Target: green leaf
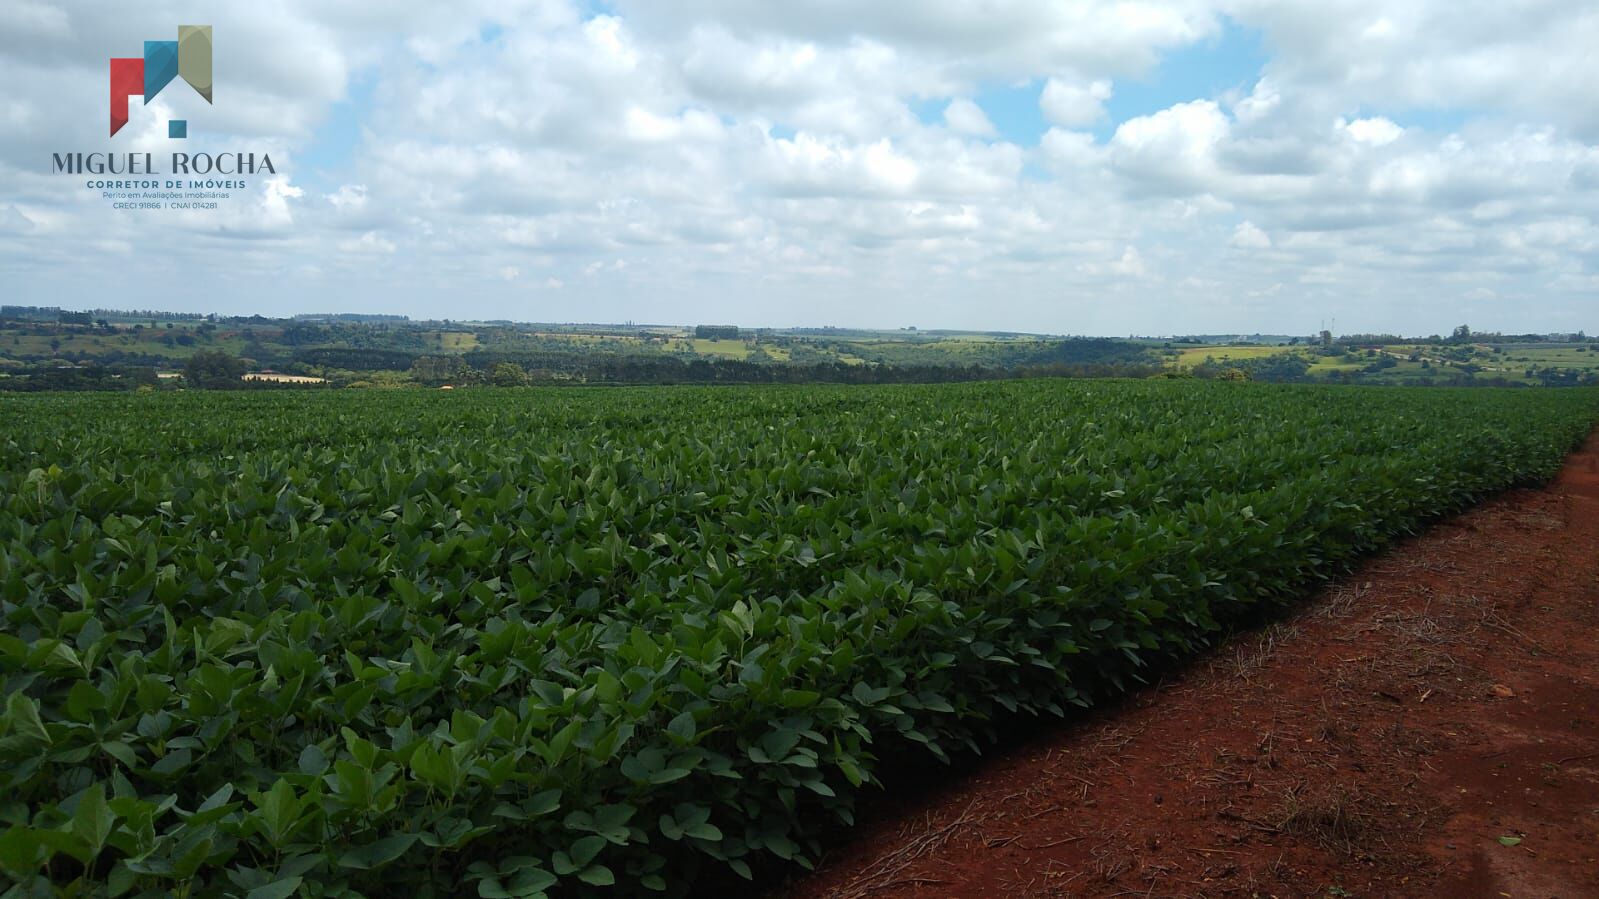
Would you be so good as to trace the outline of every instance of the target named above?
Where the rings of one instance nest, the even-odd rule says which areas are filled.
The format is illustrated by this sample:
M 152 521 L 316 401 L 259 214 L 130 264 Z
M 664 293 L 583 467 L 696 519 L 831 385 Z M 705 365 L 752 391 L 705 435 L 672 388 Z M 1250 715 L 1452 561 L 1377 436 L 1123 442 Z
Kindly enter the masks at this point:
M 134 888 L 137 884 L 138 875 L 129 868 L 125 860 L 119 860 L 107 875 L 106 885 L 107 895 L 113 897 L 121 896 Z
M 539 816 L 549 814 L 559 809 L 563 790 L 557 789 L 550 789 L 538 793 L 523 803 L 525 813 L 531 816 Z
M 130 769 L 139 767 L 138 757 L 132 749 L 125 743 L 118 741 L 108 741 L 100 744 L 102 750 Z
M 852 786 L 859 787 L 865 782 L 866 776 L 853 759 L 841 756 L 836 761 L 840 769 Z
M 37 706 L 32 699 L 19 690 L 10 694 L 7 701 L 7 718 L 13 731 L 21 736 L 50 745 L 51 739 L 40 718 Z
M 709 841 L 720 841 L 724 838 L 720 829 L 709 823 L 700 823 L 688 828 L 684 831 L 688 836 Z
M 42 866 L 50 854 L 44 843 L 31 828 L 21 825 L 13 825 L 0 832 L 0 869 L 19 877 L 30 876 Z
M 807 708 L 814 705 L 822 699 L 822 694 L 816 691 L 788 689 L 783 691 L 782 698 L 782 705 L 788 709 Z
M 116 817 L 106 803 L 103 785 L 97 782 L 90 786 L 80 798 L 72 819 L 72 830 L 96 855 L 103 848 L 112 830 Z
M 79 680 L 75 682 L 69 692 L 67 702 L 68 713 L 74 721 L 86 722 L 91 720 L 94 712 L 107 708 L 106 697 L 87 682 Z
M 197 811 L 204 812 L 211 811 L 221 807 L 232 797 L 234 790 L 233 784 L 225 784 L 214 792 L 203 802 Z
M 557 877 L 540 867 L 534 866 L 520 868 L 510 880 L 509 887 L 513 895 L 521 897 L 540 894 L 557 883 Z
M 697 728 L 694 715 L 690 712 L 685 711 L 675 716 L 667 726 L 667 732 L 678 738 L 683 743 L 689 743 L 693 741 L 697 732 Z
M 287 899 L 295 894 L 304 879 L 300 875 L 282 879 L 269 884 L 250 890 L 246 895 L 245 899 Z
M 1522 842 L 1523 838 L 1518 836 L 1506 835 L 1498 838 L 1498 842 L 1502 845 L 1508 847 L 1512 847 L 1518 845 Z
M 300 815 L 301 803 L 293 786 L 285 779 L 278 779 L 269 790 L 251 797 L 258 810 L 257 815 L 272 846 L 279 847 L 283 845 Z
M 152 765 L 150 770 L 154 773 L 165 776 L 175 774 L 187 767 L 192 760 L 193 754 L 189 749 L 179 749 L 169 753 Z
M 361 848 L 344 853 L 338 860 L 338 864 L 343 867 L 358 869 L 370 869 L 380 867 L 393 861 L 405 853 L 417 841 L 418 836 L 414 834 L 396 834 L 379 840 Z
M 478 895 L 484 899 L 513 899 L 514 894 L 507 889 L 498 877 L 491 876 L 478 880 Z
M 609 868 L 598 865 L 585 868 L 577 877 L 584 882 L 596 886 L 610 886 L 616 883 L 615 877 Z
M 605 838 L 600 836 L 590 836 L 579 839 L 569 848 L 568 853 L 574 864 L 580 867 L 588 865 L 592 860 L 606 844 Z
M 298 770 L 303 774 L 314 776 L 320 776 L 328 770 L 330 762 L 324 751 L 317 744 L 311 743 L 306 745 L 299 755 L 298 764 Z
M 836 796 L 836 792 L 827 784 L 823 781 L 819 780 L 810 780 L 808 781 L 803 781 L 801 785 L 820 795 L 827 797 L 832 797 Z

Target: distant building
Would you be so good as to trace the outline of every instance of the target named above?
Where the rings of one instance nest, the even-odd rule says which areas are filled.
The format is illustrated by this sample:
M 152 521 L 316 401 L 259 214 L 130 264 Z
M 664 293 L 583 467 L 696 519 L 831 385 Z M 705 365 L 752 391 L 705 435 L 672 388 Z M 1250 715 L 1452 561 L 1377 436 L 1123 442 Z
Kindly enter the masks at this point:
M 283 374 L 271 371 L 245 373 L 242 378 L 247 381 L 261 381 L 281 383 L 310 384 L 326 383 L 326 379 L 318 377 Z

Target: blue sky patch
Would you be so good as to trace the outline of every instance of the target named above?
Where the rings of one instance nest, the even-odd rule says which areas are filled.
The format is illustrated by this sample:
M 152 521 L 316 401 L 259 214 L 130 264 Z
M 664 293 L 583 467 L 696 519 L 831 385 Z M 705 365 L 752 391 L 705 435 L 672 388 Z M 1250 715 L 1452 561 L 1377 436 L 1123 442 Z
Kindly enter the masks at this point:
M 1166 52 L 1152 70 L 1142 77 L 1114 80 L 1112 97 L 1105 104 L 1107 115 L 1090 129 L 1101 142 L 1108 139 L 1122 122 L 1197 99 L 1216 98 L 1230 91 L 1248 92 L 1259 77 L 1268 58 L 1259 32 L 1224 18 L 1222 31 L 1212 39 Z M 1050 126 L 1039 105 L 1045 79 L 1034 79 L 1027 82 L 985 85 L 973 99 L 994 123 L 1001 139 L 1023 146 L 1036 146 Z M 922 122 L 929 125 L 940 124 L 949 97 L 916 99 L 909 106 Z
M 1093 129 L 1099 140 L 1107 139 L 1122 122 L 1194 100 L 1219 97 L 1232 89 L 1246 94 L 1258 79 L 1268 59 L 1259 32 L 1241 26 L 1229 19 L 1224 19 L 1221 33 L 1209 40 L 1170 51 L 1162 56 L 1157 66 L 1144 77 L 1123 79 L 1114 82 L 1114 95 L 1105 103 L 1109 116 Z
M 362 126 L 372 111 L 378 72 L 374 68 L 352 74 L 346 98 L 330 107 L 327 117 L 316 130 L 310 143 L 297 155 L 298 175 L 310 186 L 326 190 L 334 189 L 343 182 L 343 176 L 350 170 L 352 157 L 361 139 Z

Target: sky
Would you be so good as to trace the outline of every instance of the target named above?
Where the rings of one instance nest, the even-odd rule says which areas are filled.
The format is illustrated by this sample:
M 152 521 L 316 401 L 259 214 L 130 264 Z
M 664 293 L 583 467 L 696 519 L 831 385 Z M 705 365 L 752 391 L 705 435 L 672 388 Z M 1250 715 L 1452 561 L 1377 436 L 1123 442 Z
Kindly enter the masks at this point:
M 693 0 L 211 3 L 5 0 L 0 18 L 0 300 L 25 304 L 232 313 L 384 312 L 424 318 L 1005 330 L 1074 334 L 1311 333 L 1335 322 L 1339 332 L 1444 333 L 1465 322 L 1475 330 L 1599 332 L 1599 8 L 1592 2 L 1439 0 L 1064 2 L 1060 0 Z M 270 153 L 275 168 L 211 210 L 118 210 L 79 177 L 51 172 L 53 152 L 152 152 L 161 171 L 171 151 Z M 176 81 L 147 106 L 134 96 L 129 126 L 107 138 L 108 58 L 141 55 L 144 40 L 173 40 L 181 23 L 214 26 L 215 105 Z M 189 138 L 167 138 L 170 118 L 187 119 Z

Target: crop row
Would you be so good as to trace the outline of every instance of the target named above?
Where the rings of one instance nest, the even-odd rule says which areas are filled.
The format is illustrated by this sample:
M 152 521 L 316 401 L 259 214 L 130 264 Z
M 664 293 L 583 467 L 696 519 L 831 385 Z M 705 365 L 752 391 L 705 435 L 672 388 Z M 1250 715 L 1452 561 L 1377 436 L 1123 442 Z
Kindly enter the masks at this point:
M 1498 489 L 1548 478 L 1599 413 L 1592 392 L 1388 391 L 1223 384 L 1035 382 L 927 387 L 267 395 L 44 396 L 0 400 L 0 619 L 0 874 L 19 896 L 82 889 L 122 894 L 310 896 L 687 892 L 697 877 L 743 875 L 777 858 L 808 864 L 828 828 L 844 823 L 887 759 L 983 749 L 996 722 L 1017 714 L 1061 714 L 1130 687 L 1148 666 L 1188 655 L 1394 537 Z

